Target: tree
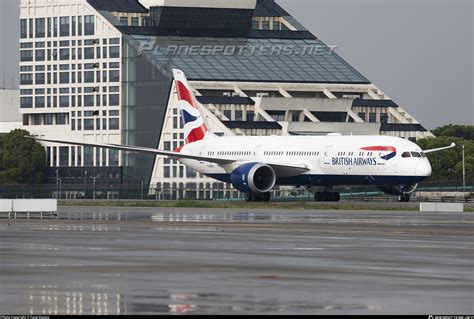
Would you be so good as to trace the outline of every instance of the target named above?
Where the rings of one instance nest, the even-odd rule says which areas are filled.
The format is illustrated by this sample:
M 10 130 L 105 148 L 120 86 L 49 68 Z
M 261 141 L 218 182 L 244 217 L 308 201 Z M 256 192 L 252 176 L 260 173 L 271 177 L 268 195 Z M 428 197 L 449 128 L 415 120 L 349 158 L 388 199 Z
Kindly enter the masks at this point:
M 450 145 L 452 142 L 456 143 L 456 147 L 448 150 L 427 154 L 433 169 L 432 178 L 440 180 L 460 179 L 462 175 L 462 147 L 464 144 L 465 150 L 465 161 L 466 177 L 470 179 L 474 178 L 474 126 L 447 125 L 436 129 L 431 132 L 439 137 L 419 140 L 418 145 L 423 149 L 430 149 L 442 147 Z
M 26 137 L 30 135 L 28 131 L 16 129 L 3 137 L 3 141 L 0 148 L 0 152 L 1 156 L 0 161 L 0 183 L 40 183 L 44 180 L 46 165 L 44 148 L 34 140 Z
M 440 136 L 453 137 L 461 138 L 467 140 L 474 140 L 474 126 L 472 125 L 454 125 L 450 124 L 435 129 L 432 132 L 435 136 L 440 137 Z

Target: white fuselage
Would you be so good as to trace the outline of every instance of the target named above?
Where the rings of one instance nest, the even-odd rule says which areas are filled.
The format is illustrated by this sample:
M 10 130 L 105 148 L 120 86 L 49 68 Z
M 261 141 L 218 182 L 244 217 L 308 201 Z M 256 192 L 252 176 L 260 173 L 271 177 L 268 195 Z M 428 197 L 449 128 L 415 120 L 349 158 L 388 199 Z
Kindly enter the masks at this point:
M 217 179 L 226 181 L 226 176 L 232 173 L 236 168 L 245 163 L 254 162 L 263 163 L 304 165 L 308 168 L 308 172 L 298 177 L 282 177 L 277 180 L 277 185 L 346 185 L 363 184 L 392 185 L 416 183 L 431 175 L 431 165 L 419 146 L 407 140 L 399 138 L 382 136 L 285 136 L 251 137 L 218 137 L 206 139 L 186 145 L 181 149 L 181 153 L 213 158 L 214 157 L 235 160 L 235 164 L 221 165 L 207 162 L 185 159 L 179 161 L 200 173 Z M 406 152 L 414 156 L 406 157 Z M 381 150 L 366 150 L 377 148 Z

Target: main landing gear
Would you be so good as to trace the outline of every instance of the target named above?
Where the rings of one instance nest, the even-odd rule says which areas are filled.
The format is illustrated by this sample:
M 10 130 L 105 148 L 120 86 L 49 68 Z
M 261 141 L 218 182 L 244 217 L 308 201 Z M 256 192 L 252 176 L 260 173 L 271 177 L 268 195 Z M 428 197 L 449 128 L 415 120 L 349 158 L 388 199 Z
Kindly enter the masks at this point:
M 270 202 L 271 198 L 271 193 L 269 192 L 262 194 L 253 194 L 249 193 L 245 194 L 245 200 L 248 202 Z
M 411 197 L 410 194 L 401 194 L 403 195 L 399 195 L 398 198 L 398 202 L 409 202 Z
M 314 197 L 316 202 L 339 202 L 340 200 L 340 193 L 336 192 L 316 192 Z

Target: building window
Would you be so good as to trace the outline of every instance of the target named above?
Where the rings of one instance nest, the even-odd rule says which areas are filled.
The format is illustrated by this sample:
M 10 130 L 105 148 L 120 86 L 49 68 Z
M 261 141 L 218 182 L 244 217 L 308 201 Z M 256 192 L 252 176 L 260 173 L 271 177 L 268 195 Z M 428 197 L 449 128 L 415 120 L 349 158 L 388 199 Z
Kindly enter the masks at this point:
M 119 151 L 117 150 L 110 149 L 109 152 L 109 166 L 115 166 L 115 167 L 119 165 Z
M 84 48 L 84 59 L 94 59 L 94 48 L 92 47 L 88 47 Z
M 78 19 L 77 34 L 78 36 L 82 36 L 83 30 L 82 20 L 82 16 L 79 16 Z
M 85 146 L 84 149 L 84 166 L 93 166 L 93 147 L 87 146 Z
M 387 113 L 381 113 L 380 118 L 380 122 L 383 123 L 388 123 L 388 120 L 389 118 Z
M 64 113 L 60 113 L 56 114 L 56 125 L 63 125 L 67 124 L 66 121 L 66 114 Z
M 69 162 L 69 147 L 65 147 L 61 146 L 60 148 L 59 146 L 59 165 L 60 167 L 64 167 L 68 166 Z
M 119 94 L 112 94 L 110 95 L 109 96 L 109 106 L 117 106 L 121 105 L 119 103 Z
M 49 113 L 44 115 L 44 125 L 53 125 L 53 114 L 52 114 Z
M 239 110 L 236 110 L 235 113 L 235 121 L 242 121 L 243 119 L 243 111 Z
M 376 121 L 376 113 L 373 113 L 373 112 L 369 114 L 369 122 L 371 123 L 375 123 Z
M 69 72 L 60 72 L 60 83 L 63 84 L 68 84 L 70 81 L 69 76 Z
M 252 21 L 252 29 L 255 30 L 259 30 L 259 21 L 254 21 L 256 20 Z
M 139 18 L 137 17 L 132 17 L 131 20 L 131 26 L 139 26 Z
M 274 21 L 273 24 L 273 30 L 280 30 L 280 22 L 278 21 Z
M 20 107 L 23 108 L 32 108 L 33 100 L 33 98 L 31 97 L 21 97 L 20 102 Z
M 20 28 L 21 38 L 23 39 L 28 37 L 28 20 L 26 19 L 21 19 L 20 22 Z
M 165 166 L 164 169 L 164 178 L 170 178 L 170 168 L 169 166 Z
M 68 49 L 60 49 L 60 60 L 69 60 L 70 58 L 70 50 Z
M 45 73 L 36 73 L 35 76 L 35 84 L 45 84 Z
M 61 37 L 66 36 L 70 36 L 70 30 L 69 17 L 60 17 L 60 35 Z
M 267 113 L 276 121 L 284 121 L 285 115 L 285 111 L 268 111 Z
M 58 21 L 57 17 L 54 17 L 53 20 L 53 36 L 56 37 L 58 36 Z
M 84 82 L 87 83 L 93 83 L 94 81 L 94 72 L 92 71 L 85 71 L 84 74 Z
M 23 62 L 29 62 L 33 61 L 33 51 L 31 50 L 24 50 L 20 51 L 20 60 Z
M 36 50 L 35 53 L 35 60 L 38 61 L 45 61 L 45 50 L 43 49 L 41 50 Z
M 270 30 L 270 22 L 268 21 L 262 21 L 262 30 Z
M 40 114 L 35 114 L 33 118 L 34 120 L 33 125 L 37 126 L 43 124 L 41 123 L 42 121 L 42 115 Z
M 60 96 L 60 107 L 69 107 L 69 100 L 70 102 L 69 96 Z
M 128 25 L 128 18 L 126 17 L 120 17 L 120 19 L 119 19 L 121 23 L 126 24 L 124 25 Z
M 44 38 L 45 36 L 45 18 L 38 18 L 35 20 L 36 26 L 35 24 L 36 38 Z
M 366 113 L 364 112 L 359 112 L 358 115 L 365 123 L 366 120 Z
M 85 26 L 84 35 L 94 35 L 95 26 L 94 25 L 94 17 L 93 15 L 89 15 L 84 17 L 84 22 Z
M 29 38 L 33 38 L 33 19 L 29 19 Z
M 109 71 L 109 81 L 112 82 L 119 82 L 120 78 L 120 75 L 119 70 L 113 70 Z
M 52 25 L 52 20 L 51 18 L 47 18 L 47 36 L 50 37 L 51 37 L 52 33 L 52 28 L 51 23 Z
M 32 85 L 33 83 L 33 78 L 32 74 L 28 73 L 29 74 L 21 74 L 20 77 L 20 84 L 23 85 Z
M 109 58 L 119 58 L 120 56 L 120 47 L 118 46 L 113 46 L 109 48 L 110 51 Z
M 94 106 L 94 95 L 84 95 L 84 105 L 85 107 L 89 107 Z
M 110 118 L 109 121 L 109 130 L 118 130 L 119 128 L 119 118 Z
M 45 106 L 45 100 L 44 96 L 36 96 L 35 99 L 35 108 L 44 108 Z
M 71 35 L 74 36 L 76 35 L 76 17 L 74 17 L 76 16 L 72 17 Z
M 84 130 L 94 130 L 94 120 L 92 119 L 84 119 Z

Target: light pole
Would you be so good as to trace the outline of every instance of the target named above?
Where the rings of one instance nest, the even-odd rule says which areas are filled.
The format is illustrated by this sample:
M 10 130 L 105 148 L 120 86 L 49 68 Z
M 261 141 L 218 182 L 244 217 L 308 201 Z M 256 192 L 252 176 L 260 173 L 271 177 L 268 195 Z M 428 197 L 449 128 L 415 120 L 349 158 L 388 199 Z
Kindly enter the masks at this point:
M 94 176 L 93 179 L 93 198 L 95 201 L 96 194 L 95 196 L 96 186 L 96 176 Z
M 54 171 L 56 172 L 56 199 L 59 199 L 59 194 L 58 196 L 59 192 L 59 172 L 58 170 Z
M 63 198 L 61 197 L 62 189 L 62 180 L 61 178 L 57 178 L 59 179 L 59 199 Z
M 463 177 L 463 191 L 464 193 L 466 188 L 465 171 L 465 147 L 463 144 L 462 149 L 462 161 Z
M 87 170 L 85 170 L 84 175 L 84 199 L 86 199 L 87 186 L 86 181 L 87 183 Z

